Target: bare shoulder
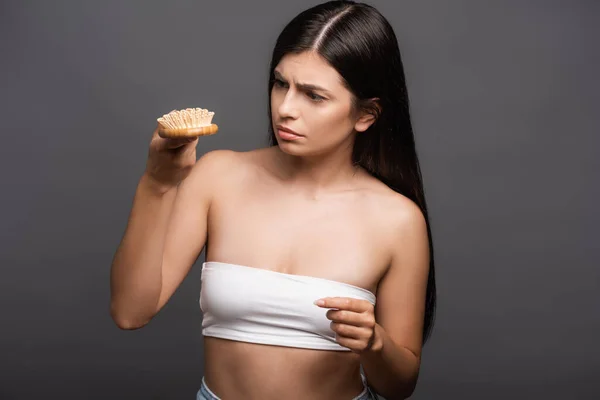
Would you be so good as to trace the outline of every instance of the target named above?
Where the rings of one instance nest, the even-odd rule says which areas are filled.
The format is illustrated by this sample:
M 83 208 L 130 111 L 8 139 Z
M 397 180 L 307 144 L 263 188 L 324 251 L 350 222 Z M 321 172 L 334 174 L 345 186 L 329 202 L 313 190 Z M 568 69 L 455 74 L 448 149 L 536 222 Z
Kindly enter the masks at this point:
M 226 149 L 220 149 L 218 150 L 212 150 L 207 152 L 200 157 L 194 166 L 194 170 L 202 172 L 209 170 L 214 173 L 217 170 L 222 171 L 239 162 L 240 157 L 239 152 Z
M 385 225 L 398 228 L 398 224 L 402 225 L 418 223 L 425 221 L 424 216 L 419 206 L 413 201 L 402 193 L 397 192 L 375 177 L 369 176 L 363 180 L 365 189 L 365 195 L 363 196 L 370 213 L 375 213 L 377 216 L 389 222 Z
M 425 217 L 420 207 L 415 202 L 404 195 L 393 190 L 386 186 L 387 192 L 387 203 L 390 205 L 389 212 L 386 213 L 390 223 L 390 228 L 394 230 L 399 234 L 405 233 L 416 230 L 422 230 L 425 226 Z
M 190 174 L 184 181 L 183 186 L 191 189 L 213 194 L 219 191 L 226 193 L 228 189 L 233 187 L 248 178 L 249 173 L 255 170 L 260 161 L 263 157 L 264 149 L 253 150 L 249 151 L 238 151 L 225 149 L 207 151 L 198 159 Z
M 181 202 L 187 202 L 190 207 L 203 205 L 207 208 L 214 197 L 215 193 L 222 189 L 224 183 L 230 180 L 231 173 L 236 170 L 236 164 L 238 164 L 239 155 L 235 151 L 229 150 L 211 150 L 200 156 L 192 168 L 189 174 L 180 184 L 177 192 Z
M 245 156 L 243 152 L 226 149 L 218 149 L 209 151 L 200 156 L 193 168 L 189 178 L 195 181 L 199 179 L 205 181 L 207 180 L 211 182 L 220 183 L 226 182 L 229 178 L 235 175 L 243 164 Z
M 382 243 L 388 243 L 393 252 L 400 251 L 408 246 L 413 246 L 418 243 L 422 247 L 427 241 L 427 227 L 425 217 L 420 207 L 408 197 L 395 191 L 372 176 L 368 181 L 364 197 L 364 210 L 375 224 Z

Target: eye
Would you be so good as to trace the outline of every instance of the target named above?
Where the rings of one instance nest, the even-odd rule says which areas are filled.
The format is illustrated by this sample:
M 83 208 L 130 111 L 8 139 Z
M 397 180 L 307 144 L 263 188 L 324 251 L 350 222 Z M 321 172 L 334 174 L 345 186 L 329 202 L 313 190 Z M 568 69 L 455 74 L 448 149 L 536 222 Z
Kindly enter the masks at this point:
M 274 86 L 281 87 L 285 87 L 286 83 L 279 79 L 276 79 L 275 77 L 274 82 Z
M 325 100 L 323 97 L 313 93 L 309 92 L 307 95 L 310 99 L 316 102 L 319 102 Z

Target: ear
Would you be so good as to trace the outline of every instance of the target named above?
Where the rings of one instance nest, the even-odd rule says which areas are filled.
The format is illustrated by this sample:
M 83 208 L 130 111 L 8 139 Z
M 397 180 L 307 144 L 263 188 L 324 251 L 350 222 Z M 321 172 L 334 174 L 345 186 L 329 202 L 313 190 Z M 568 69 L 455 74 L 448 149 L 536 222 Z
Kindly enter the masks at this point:
M 354 129 L 358 132 L 364 132 L 374 123 L 381 112 L 381 107 L 379 103 L 379 97 L 370 99 L 367 107 L 361 113 L 359 117 L 355 123 Z

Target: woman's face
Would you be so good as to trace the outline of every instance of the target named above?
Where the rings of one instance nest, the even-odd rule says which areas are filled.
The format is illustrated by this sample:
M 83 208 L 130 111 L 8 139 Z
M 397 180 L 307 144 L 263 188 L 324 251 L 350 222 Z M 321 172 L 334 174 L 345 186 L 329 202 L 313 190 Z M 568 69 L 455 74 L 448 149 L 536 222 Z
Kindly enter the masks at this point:
M 287 54 L 274 69 L 274 83 L 271 94 L 272 125 L 280 148 L 286 153 L 296 155 L 320 155 L 333 151 L 342 146 L 352 147 L 355 131 L 363 131 L 370 125 L 369 118 L 358 119 L 352 115 L 352 93 L 343 86 L 341 75 L 317 54 L 312 52 L 304 52 L 300 54 Z M 280 126 L 289 129 L 299 134 L 295 135 L 280 131 Z

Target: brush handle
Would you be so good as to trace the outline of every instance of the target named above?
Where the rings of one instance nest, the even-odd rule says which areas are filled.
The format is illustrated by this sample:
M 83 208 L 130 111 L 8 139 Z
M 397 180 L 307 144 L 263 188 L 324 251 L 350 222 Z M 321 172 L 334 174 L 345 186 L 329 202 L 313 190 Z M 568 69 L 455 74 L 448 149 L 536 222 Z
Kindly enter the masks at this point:
M 178 128 L 174 129 L 170 128 L 166 128 L 159 124 L 158 131 L 158 135 L 163 138 L 182 138 L 204 136 L 215 134 L 218 130 L 218 126 L 215 124 L 211 124 L 211 125 L 193 128 Z

